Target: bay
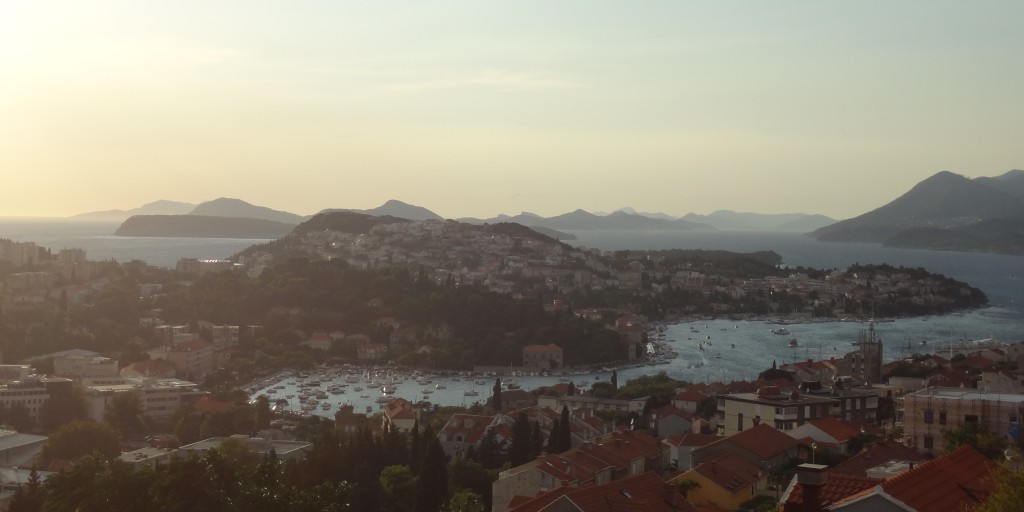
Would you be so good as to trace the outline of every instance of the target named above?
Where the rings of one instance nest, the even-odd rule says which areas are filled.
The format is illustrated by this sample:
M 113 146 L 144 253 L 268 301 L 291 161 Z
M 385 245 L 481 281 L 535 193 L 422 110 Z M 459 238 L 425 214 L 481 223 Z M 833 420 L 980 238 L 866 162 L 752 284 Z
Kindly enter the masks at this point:
M 1016 343 L 1024 337 L 1024 257 L 976 253 L 890 248 L 876 244 L 822 243 L 797 233 L 738 232 L 600 231 L 572 231 L 577 238 L 572 245 L 607 250 L 714 249 L 746 252 L 770 249 L 780 254 L 788 267 L 841 268 L 855 263 L 921 267 L 977 286 L 987 294 L 993 306 L 952 315 L 897 320 L 878 324 L 874 328 L 884 344 L 887 362 L 913 351 L 926 352 L 952 340 L 987 338 Z M 774 362 L 778 364 L 809 358 L 839 357 L 851 350 L 859 332 L 869 326 L 858 322 L 834 322 L 787 325 L 791 336 L 772 335 L 773 325 L 751 320 L 708 319 L 666 326 L 666 338 L 678 356 L 660 365 L 619 368 L 619 381 L 664 370 L 672 378 L 695 382 L 751 379 Z M 0 218 L 0 237 L 33 242 L 56 251 L 66 247 L 84 248 L 90 260 L 141 260 L 156 266 L 173 267 L 181 257 L 209 259 L 225 258 L 263 240 L 192 238 L 142 238 L 113 236 L 118 223 L 46 219 Z M 442 384 L 442 389 L 413 385 L 400 386 L 395 394 L 416 402 L 426 398 L 437 405 L 470 405 L 489 396 L 494 377 L 486 376 L 486 385 L 475 384 L 480 376 L 453 379 L 442 375 L 435 377 L 433 385 Z M 349 393 L 332 397 L 331 407 L 312 412 L 329 417 L 342 404 L 354 405 L 358 413 L 368 407 L 376 409 L 379 392 Z M 577 370 L 570 377 L 577 383 L 609 379 L 611 370 Z M 524 390 L 559 382 L 559 375 L 518 377 Z M 256 393 L 268 392 L 277 383 L 268 381 L 257 387 Z M 789 338 L 798 339 L 798 348 L 788 347 Z M 280 394 L 293 394 L 295 389 L 283 389 Z M 698 342 L 711 341 L 702 351 Z M 466 396 L 468 390 L 477 391 L 478 395 Z

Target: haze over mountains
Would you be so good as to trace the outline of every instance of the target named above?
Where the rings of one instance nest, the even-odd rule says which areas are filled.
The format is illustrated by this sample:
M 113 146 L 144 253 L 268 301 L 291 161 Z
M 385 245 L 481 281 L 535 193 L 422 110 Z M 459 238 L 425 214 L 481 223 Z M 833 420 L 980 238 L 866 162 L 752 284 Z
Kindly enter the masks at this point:
M 573 239 L 572 231 L 591 230 L 710 231 L 717 230 L 750 231 L 782 231 L 806 233 L 821 241 L 865 242 L 905 247 L 1024 254 L 1024 170 L 1014 170 L 999 176 L 971 179 L 946 171 L 940 172 L 921 182 L 892 202 L 857 217 L 837 222 L 825 216 L 801 213 L 767 214 L 721 210 L 705 215 L 690 213 L 679 218 L 662 213 L 641 213 L 629 206 L 608 214 L 591 213 L 580 209 L 549 218 L 527 212 L 486 218 L 460 218 L 454 220 L 472 224 L 518 223 L 555 238 Z M 80 214 L 76 218 L 125 220 L 116 234 L 128 236 L 174 236 L 240 238 L 278 238 L 311 217 L 250 204 L 238 199 L 221 198 L 196 205 L 170 201 L 157 201 L 132 210 L 113 210 Z M 395 200 L 390 200 L 374 209 L 329 209 L 322 212 L 348 212 L 377 217 L 388 216 L 416 221 L 445 219 L 429 209 Z
M 746 230 L 779 230 L 803 232 L 831 223 L 832 219 L 820 215 L 798 214 L 763 214 L 720 211 L 701 216 L 691 213 L 685 218 L 674 218 L 666 214 L 641 214 L 629 207 L 609 214 L 595 214 L 580 209 L 552 217 L 544 217 L 526 212 L 514 216 L 502 215 L 485 219 L 459 217 L 458 221 L 473 224 L 512 222 L 533 228 L 550 236 L 563 239 L 573 239 L 572 235 L 561 231 L 586 230 L 710 230 L 723 229 Z M 230 233 L 234 225 L 250 239 L 259 225 L 251 222 L 241 223 L 231 219 L 255 219 L 276 223 L 264 225 L 267 237 L 277 237 L 284 225 L 294 226 L 310 218 L 251 204 L 238 199 L 221 198 L 197 205 L 160 201 L 130 210 L 113 210 L 80 214 L 76 218 L 123 220 L 123 224 L 116 234 L 127 236 L 215 236 L 210 233 Z M 374 216 L 390 216 L 412 220 L 444 220 L 441 216 L 424 207 L 412 205 L 396 200 L 390 200 L 376 208 L 363 210 L 355 209 L 328 209 L 323 212 L 343 211 Z M 198 231 L 197 217 L 205 218 L 208 224 Z M 160 213 L 169 211 L 179 213 Z

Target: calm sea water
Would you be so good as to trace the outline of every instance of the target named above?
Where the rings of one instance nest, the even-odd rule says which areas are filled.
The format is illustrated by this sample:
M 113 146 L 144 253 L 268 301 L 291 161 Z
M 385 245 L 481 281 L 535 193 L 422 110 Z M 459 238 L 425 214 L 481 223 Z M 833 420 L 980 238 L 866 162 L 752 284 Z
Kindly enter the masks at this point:
M 0 218 L 0 237 L 20 241 L 32 241 L 55 252 L 63 248 L 80 248 L 85 250 L 88 258 L 95 261 L 115 260 L 121 262 L 140 260 L 154 266 L 173 268 L 180 258 L 193 257 L 204 259 L 220 259 L 229 257 L 252 245 L 268 241 L 261 239 L 131 237 L 122 237 L 113 235 L 120 222 L 74 221 L 59 219 Z
M 772 250 L 781 254 L 786 265 L 834 269 L 856 263 L 881 263 L 924 268 L 978 286 L 990 297 L 993 307 L 949 316 L 897 320 L 876 325 L 876 330 L 884 345 L 887 360 L 900 357 L 909 351 L 926 351 L 955 339 L 995 338 L 1006 342 L 1024 341 L 1024 257 L 986 254 L 886 248 L 875 244 L 822 243 L 795 233 L 729 232 L 579 231 L 574 245 L 608 250 L 631 249 L 718 249 L 738 251 Z M 620 380 L 661 370 L 675 378 L 701 382 L 753 378 L 774 361 L 779 363 L 808 358 L 842 357 L 866 325 L 855 321 L 788 325 L 791 336 L 772 335 L 771 325 L 755 321 L 710 320 L 667 326 L 666 337 L 679 356 L 667 364 L 619 370 Z M 33 242 L 55 250 L 66 247 L 84 248 L 90 259 L 141 260 L 153 265 L 172 267 L 182 257 L 225 258 L 263 240 L 188 238 L 136 238 L 112 236 L 118 223 L 87 222 L 47 219 L 0 219 L 0 237 Z M 435 378 L 446 387 L 439 389 L 406 383 L 395 395 L 416 401 L 426 398 L 439 405 L 460 405 L 488 397 L 492 377 L 485 386 L 472 383 L 476 380 Z M 376 408 L 377 393 L 348 393 L 331 397 L 332 408 L 314 411 L 329 417 L 340 403 Z M 523 388 L 557 383 L 557 377 L 520 377 Z M 611 372 L 592 371 L 573 376 L 576 381 L 608 379 Z M 479 392 L 479 396 L 469 398 L 463 393 L 470 388 Z M 790 349 L 787 340 L 797 338 L 800 346 Z M 279 394 L 295 393 L 292 385 Z M 699 341 L 712 341 L 702 351 Z

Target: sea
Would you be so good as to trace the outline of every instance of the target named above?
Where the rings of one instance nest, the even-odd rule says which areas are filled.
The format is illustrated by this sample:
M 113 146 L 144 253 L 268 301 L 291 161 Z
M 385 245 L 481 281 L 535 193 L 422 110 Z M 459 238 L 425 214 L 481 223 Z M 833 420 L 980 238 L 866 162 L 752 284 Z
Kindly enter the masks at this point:
M 771 249 L 779 254 L 787 267 L 841 268 L 856 263 L 919 267 L 980 287 L 990 299 L 990 307 L 948 315 L 889 320 L 881 319 L 873 325 L 876 336 L 883 341 L 885 360 L 893 360 L 917 353 L 940 351 L 940 347 L 964 340 L 991 339 L 1011 343 L 1024 340 L 1024 257 L 978 253 L 891 248 L 877 244 L 820 242 L 798 233 L 722 231 L 714 232 L 650 231 L 593 231 L 572 231 L 576 239 L 567 242 L 573 245 L 604 250 L 716 249 L 746 252 Z M 776 364 L 806 359 L 837 358 L 850 351 L 859 334 L 872 326 L 861 320 L 788 324 L 786 335 L 772 334 L 780 326 L 761 319 L 738 320 L 705 318 L 664 325 L 664 346 L 677 355 L 656 364 L 616 368 L 619 381 L 663 371 L 674 378 L 690 382 L 730 381 L 755 378 L 759 372 Z M 264 239 L 168 238 L 115 237 L 116 223 L 70 221 L 65 219 L 0 218 L 0 238 L 35 242 L 54 251 L 64 248 L 82 248 L 92 260 L 141 260 L 156 266 L 172 267 L 184 256 L 205 259 L 227 258 Z M 393 394 L 416 402 L 425 400 L 438 405 L 471 405 L 488 397 L 496 375 L 434 375 L 413 377 L 405 375 Z M 514 376 L 515 384 L 526 390 L 570 379 L 579 386 L 610 379 L 612 367 L 545 375 Z M 298 410 L 301 376 L 283 374 L 252 385 L 253 397 L 264 393 L 283 400 L 282 407 Z M 331 417 L 339 405 L 350 404 L 359 411 L 378 408 L 379 392 L 347 392 L 328 395 L 326 408 L 319 406 L 311 413 Z M 365 389 L 366 374 L 375 381 L 387 378 L 387 368 L 363 368 L 356 370 Z M 344 383 L 340 373 L 322 374 L 324 390 Z M 790 339 L 797 339 L 796 347 L 790 346 Z

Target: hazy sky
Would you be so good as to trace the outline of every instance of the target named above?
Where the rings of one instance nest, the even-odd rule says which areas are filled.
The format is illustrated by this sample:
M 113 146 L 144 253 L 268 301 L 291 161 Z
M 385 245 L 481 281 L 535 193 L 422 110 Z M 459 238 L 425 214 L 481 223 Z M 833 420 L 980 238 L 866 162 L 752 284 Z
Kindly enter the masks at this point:
M 960 1 L 840 2 L 648 1 L 374 2 L 312 1 L 1 1 L 0 6 L 0 215 L 66 215 L 95 210 L 132 208 L 159 198 L 197 203 L 223 196 L 306 215 L 327 208 L 372 208 L 391 198 L 426 207 L 449 218 L 525 211 L 549 216 L 573 210 L 610 211 L 626 206 L 678 215 L 718 210 L 821 213 L 842 219 L 880 206 L 937 171 L 948 170 L 972 177 L 997 175 L 1024 165 L 1024 1 Z

